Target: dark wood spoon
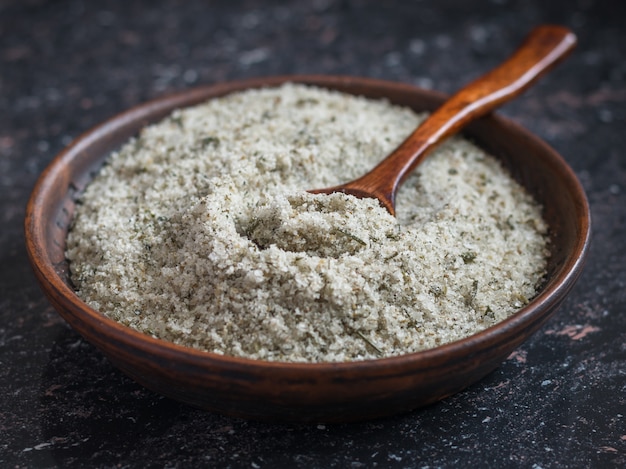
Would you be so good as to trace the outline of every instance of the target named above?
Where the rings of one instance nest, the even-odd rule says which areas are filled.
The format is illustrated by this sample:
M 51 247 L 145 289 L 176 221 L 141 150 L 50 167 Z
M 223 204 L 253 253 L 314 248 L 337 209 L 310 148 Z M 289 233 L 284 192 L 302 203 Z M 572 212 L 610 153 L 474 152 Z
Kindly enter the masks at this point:
M 462 88 L 433 113 L 398 147 L 372 170 L 359 178 L 344 184 L 328 188 L 310 190 L 311 193 L 326 194 L 341 192 L 361 198 L 376 198 L 391 214 L 395 216 L 395 199 L 398 188 L 416 166 L 423 161 L 427 154 L 446 139 L 475 119 L 484 115 L 520 94 L 557 63 L 568 55 L 576 44 L 576 37 L 568 28 L 552 25 L 543 25 L 534 29 L 512 56 L 496 68 Z

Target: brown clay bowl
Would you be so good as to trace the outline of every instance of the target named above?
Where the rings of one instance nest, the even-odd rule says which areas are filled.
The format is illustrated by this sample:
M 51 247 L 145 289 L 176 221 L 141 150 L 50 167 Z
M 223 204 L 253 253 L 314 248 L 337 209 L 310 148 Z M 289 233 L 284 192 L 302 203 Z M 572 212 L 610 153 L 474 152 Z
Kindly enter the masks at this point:
M 261 361 L 217 355 L 179 346 L 141 334 L 110 319 L 86 305 L 73 291 L 64 252 L 67 232 L 75 207 L 75 200 L 109 154 L 146 125 L 162 119 L 173 110 L 242 89 L 277 85 L 286 81 L 306 83 L 376 98 L 382 97 L 418 110 L 432 110 L 445 100 L 443 95 L 407 85 L 363 78 L 320 76 L 293 76 L 256 79 L 194 89 L 138 106 L 105 122 L 82 136 L 55 158 L 38 180 L 28 204 L 25 225 L 28 254 L 38 281 L 52 304 L 77 332 L 99 349 L 124 373 L 151 390 L 195 406 L 231 415 L 268 420 L 329 422 L 362 420 L 394 414 L 430 404 L 460 391 L 495 369 L 517 347 L 542 326 L 557 309 L 580 275 L 589 244 L 590 218 L 586 197 L 573 172 L 560 155 L 538 138 L 507 119 L 492 114 L 468 127 L 465 134 L 504 162 L 515 177 L 543 204 L 552 239 L 552 252 L 545 285 L 531 302 L 505 321 L 470 337 L 429 350 L 391 358 L 341 363 L 298 364 Z

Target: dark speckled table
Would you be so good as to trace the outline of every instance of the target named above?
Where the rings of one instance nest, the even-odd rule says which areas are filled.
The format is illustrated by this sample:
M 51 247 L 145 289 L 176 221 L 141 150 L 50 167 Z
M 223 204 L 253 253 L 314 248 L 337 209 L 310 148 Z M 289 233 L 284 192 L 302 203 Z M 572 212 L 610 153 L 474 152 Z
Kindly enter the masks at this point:
M 626 3 L 618 0 L 367 1 L 174 1 L 38 1 L 0 0 L 0 463 L 0 467 L 352 467 L 450 467 L 597 468 L 626 467 L 626 292 L 626 28 Z M 587 191 L 593 214 L 594 238 L 585 273 L 557 315 L 488 377 L 463 392 L 430 407 L 380 421 L 347 425 L 282 425 L 242 421 L 198 410 L 148 392 L 124 376 L 59 318 L 39 290 L 26 258 L 22 227 L 25 204 L 37 176 L 58 151 L 89 127 L 127 107 L 165 93 L 195 85 L 268 74 L 301 73 L 355 74 L 401 81 L 449 92 L 501 60 L 536 23 L 555 22 L 571 26 L 581 41 L 576 53 L 536 87 L 500 111 L 543 137 L 569 161 Z

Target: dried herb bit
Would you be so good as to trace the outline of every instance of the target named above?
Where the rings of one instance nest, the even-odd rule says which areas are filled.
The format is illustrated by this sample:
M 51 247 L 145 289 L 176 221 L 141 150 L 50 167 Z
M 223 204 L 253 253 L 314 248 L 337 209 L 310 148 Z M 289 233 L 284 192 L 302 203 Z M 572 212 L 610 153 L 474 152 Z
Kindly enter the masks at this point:
M 483 187 L 492 182 L 490 178 L 484 173 L 481 173 L 477 176 L 479 176 L 479 185 L 483 186 Z
M 529 301 L 529 299 L 523 294 L 519 292 L 516 292 L 514 296 L 516 301 L 516 303 L 523 305 L 528 303 Z
M 448 174 L 450 175 L 454 175 L 458 174 L 458 170 L 455 168 L 449 168 L 448 170 Z
M 498 229 L 504 232 L 507 231 L 511 231 L 515 230 L 515 222 L 512 215 L 509 215 L 504 221 L 500 220 L 498 221 L 496 225 Z
M 478 291 L 478 280 L 473 280 L 471 287 L 469 287 L 464 295 L 464 301 L 466 306 L 471 306 L 473 303 L 475 299 L 476 295 Z
M 144 140 L 140 137 L 136 139 L 134 143 L 134 151 L 137 152 L 141 151 L 144 147 Z
M 204 148 L 211 147 L 209 146 L 215 147 L 219 146 L 220 141 L 219 138 L 212 136 L 207 136 L 202 139 L 201 142 L 202 147 Z
M 477 256 L 477 253 L 473 251 L 468 251 L 466 252 L 461 254 L 461 258 L 462 258 L 465 264 L 473 263 Z
M 429 290 L 429 292 L 437 298 L 444 297 L 447 292 L 447 287 L 444 285 L 443 287 L 438 285 L 432 285 Z
M 184 126 L 183 119 L 181 115 L 179 114 L 175 114 L 170 117 L 170 121 L 177 126 L 182 129 Z
M 396 226 L 396 231 L 389 231 L 385 233 L 386 238 L 391 240 L 393 241 L 397 241 L 401 239 L 401 227 L 398 223 Z
M 360 244 L 367 247 L 367 243 L 365 241 L 353 234 L 341 229 L 337 229 L 336 231 L 350 238 Z
M 255 231 L 261 224 L 261 220 L 257 217 L 253 217 L 248 225 L 244 227 L 242 231 L 244 235 L 245 236 L 251 239 L 252 239 Z M 254 240 L 253 242 L 258 245 Z
M 313 105 L 318 104 L 319 102 L 320 101 L 314 98 L 301 98 L 296 101 L 296 106 L 298 107 L 302 107 L 308 104 Z
M 356 331 L 356 333 L 361 339 L 365 341 L 367 345 L 369 345 L 378 355 L 382 356 L 383 354 L 382 350 L 377 346 L 362 333 L 360 331 Z
M 495 314 L 494 312 L 489 305 L 488 305 L 483 315 L 486 319 L 487 318 L 494 320 L 495 318 Z
M 385 258 L 385 261 L 389 261 L 389 260 L 393 259 L 399 255 L 399 253 L 397 250 L 396 252 L 392 254 Z
M 505 222 L 507 226 L 510 230 L 514 230 L 515 228 L 515 226 L 512 220 L 512 215 L 508 215 L 510 216 L 506 219 L 506 222 Z
M 403 313 L 404 313 L 408 320 L 407 327 L 409 329 L 414 329 L 418 331 L 421 329 L 423 324 L 419 322 L 414 318 L 411 315 L 406 309 L 403 309 Z

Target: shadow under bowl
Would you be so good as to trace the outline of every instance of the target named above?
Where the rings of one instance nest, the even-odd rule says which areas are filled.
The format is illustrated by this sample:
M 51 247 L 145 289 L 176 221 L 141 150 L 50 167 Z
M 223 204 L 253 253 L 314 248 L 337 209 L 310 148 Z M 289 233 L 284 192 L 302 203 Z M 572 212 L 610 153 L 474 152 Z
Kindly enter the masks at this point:
M 77 198 L 110 154 L 147 125 L 161 120 L 174 110 L 240 90 L 278 85 L 288 81 L 309 84 L 373 98 L 385 98 L 394 103 L 411 107 L 416 111 L 433 110 L 443 102 L 445 95 L 403 84 L 364 78 L 335 76 L 285 76 L 256 79 L 197 88 L 140 105 L 114 117 L 84 134 L 55 158 L 39 178 L 28 203 L 25 224 L 27 252 L 36 276 L 45 294 L 59 313 L 80 334 L 99 349 L 117 367 L 139 383 L 156 392 L 198 407 L 230 415 L 263 420 L 326 422 L 352 421 L 387 416 L 430 404 L 460 391 L 492 371 L 517 347 L 542 326 L 562 302 L 581 273 L 590 238 L 590 214 L 585 194 L 574 173 L 560 155 L 540 139 L 509 120 L 492 114 L 469 126 L 464 134 L 503 162 L 513 175 L 544 207 L 544 217 L 550 228 L 552 252 L 545 283 L 535 298 L 526 306 L 507 319 L 477 334 L 433 349 L 390 358 L 352 362 L 299 364 L 253 360 L 204 352 L 152 338 L 120 324 L 91 308 L 77 296 L 71 284 L 65 252 L 66 239 Z

